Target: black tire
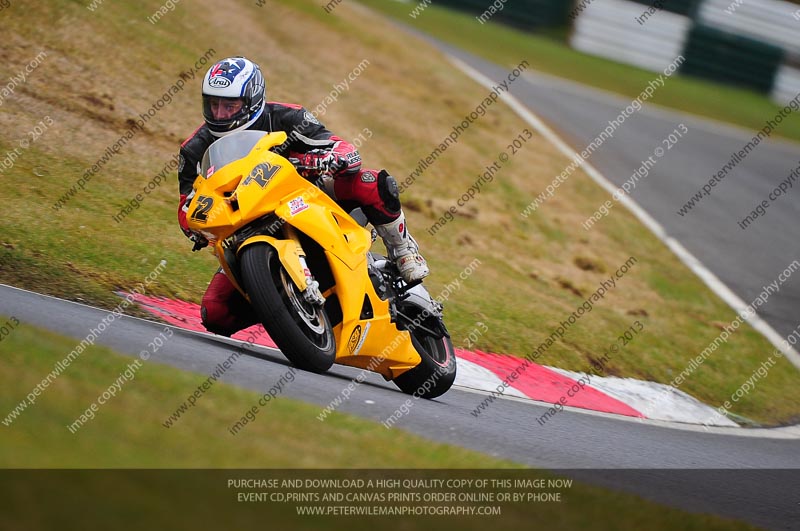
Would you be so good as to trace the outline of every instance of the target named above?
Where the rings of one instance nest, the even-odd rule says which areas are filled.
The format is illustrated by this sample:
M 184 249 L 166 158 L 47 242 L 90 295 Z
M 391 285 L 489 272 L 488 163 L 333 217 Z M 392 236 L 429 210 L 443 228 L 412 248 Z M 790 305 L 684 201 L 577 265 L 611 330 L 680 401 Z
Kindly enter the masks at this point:
M 421 331 L 410 330 L 412 343 L 422 359 L 419 365 L 394 379 L 395 384 L 405 393 L 422 398 L 432 399 L 442 395 L 450 389 L 455 379 L 456 373 L 456 360 L 451 339 L 447 336 L 436 338 Z
M 274 248 L 266 243 L 256 243 L 245 248 L 240 255 L 243 285 L 260 320 L 270 336 L 289 360 L 300 369 L 319 373 L 327 371 L 335 361 L 335 340 L 331 324 L 324 308 L 312 305 L 306 302 L 284 269 Z

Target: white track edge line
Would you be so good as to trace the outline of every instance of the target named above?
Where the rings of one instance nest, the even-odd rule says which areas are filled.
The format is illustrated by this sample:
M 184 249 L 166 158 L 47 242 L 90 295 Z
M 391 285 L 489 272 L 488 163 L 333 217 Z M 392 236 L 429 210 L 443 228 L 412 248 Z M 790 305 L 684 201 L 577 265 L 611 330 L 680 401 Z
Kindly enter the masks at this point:
M 709 433 L 720 433 L 737 436 L 743 435 L 763 438 L 786 439 L 800 438 L 800 432 L 795 434 L 796 426 L 781 428 L 760 428 L 756 429 L 711 427 L 707 428 Z M 565 406 L 567 410 L 582 414 L 606 417 L 629 422 L 636 422 L 687 431 L 699 431 L 699 429 L 689 424 L 683 423 L 638 418 L 573 407 Z M 182 332 L 187 332 L 192 335 L 208 337 L 221 340 L 226 343 L 241 342 L 233 339 L 202 332 L 187 329 L 134 316 L 123 314 L 124 318 L 132 319 L 146 323 L 161 326 L 166 326 Z M 17 287 L 0 283 L 0 288 L 6 288 L 95 310 L 111 313 L 109 310 Z M 503 399 L 536 404 L 546 408 L 553 405 L 533 399 L 510 396 L 504 396 Z M 465 392 L 490 396 L 491 392 L 478 389 L 455 385 L 452 387 Z M 277 349 L 258 344 L 252 345 L 272 353 L 281 351 Z M 193 372 L 187 369 L 175 367 L 178 371 Z M 232 382 L 232 385 L 239 385 Z
M 177 331 L 201 337 L 211 338 L 231 346 L 239 346 L 248 341 L 235 339 L 210 333 L 185 328 L 165 322 L 163 323 L 140 317 L 123 313 L 121 318 L 125 318 L 159 326 L 168 327 Z M 42 293 L 10 285 L 0 283 L 0 288 L 6 288 L 78 306 L 102 312 L 113 313 L 112 310 L 108 310 L 103 308 Z M 279 349 L 256 343 L 253 343 L 252 346 L 271 352 L 276 352 L 283 354 Z M 68 337 L 75 337 L 65 333 L 57 332 L 61 335 Z M 119 354 L 127 356 L 130 354 L 122 352 Z M 134 304 L 141 305 L 141 303 L 134 301 Z M 41 327 L 50 330 L 45 325 Z M 113 347 L 106 347 L 113 350 Z
M 800 425 L 785 426 L 770 428 L 756 428 L 713 426 L 704 427 L 700 425 L 684 422 L 642 418 L 571 406 L 563 406 L 564 410 L 574 413 L 591 416 L 611 419 L 617 421 L 640 424 L 676 430 L 733 436 L 752 437 L 766 439 L 781 439 L 800 440 Z M 552 408 L 552 403 L 530 398 L 523 398 L 509 395 L 505 395 L 497 398 L 499 399 L 530 404 L 546 408 Z M 461 391 L 485 396 L 492 395 L 491 391 L 454 385 L 453 388 L 457 388 Z

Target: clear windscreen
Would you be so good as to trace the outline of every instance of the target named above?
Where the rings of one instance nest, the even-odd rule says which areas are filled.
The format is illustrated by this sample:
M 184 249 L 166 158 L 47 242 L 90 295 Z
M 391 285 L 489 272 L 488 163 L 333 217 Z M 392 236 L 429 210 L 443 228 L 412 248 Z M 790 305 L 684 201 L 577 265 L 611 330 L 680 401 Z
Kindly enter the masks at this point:
M 262 131 L 240 131 L 223 137 L 212 143 L 206 151 L 202 159 L 200 175 L 207 178 L 226 165 L 247 156 L 256 144 L 269 133 Z

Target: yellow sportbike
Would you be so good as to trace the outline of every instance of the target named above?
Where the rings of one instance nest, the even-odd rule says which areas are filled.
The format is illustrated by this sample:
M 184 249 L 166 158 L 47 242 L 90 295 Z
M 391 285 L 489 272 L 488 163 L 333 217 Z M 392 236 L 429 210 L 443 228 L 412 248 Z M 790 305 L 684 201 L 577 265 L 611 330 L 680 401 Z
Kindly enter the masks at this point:
M 369 250 L 375 238 L 365 227 L 366 221 L 359 209 L 348 214 L 319 187 L 302 177 L 293 163 L 278 153 L 287 138 L 286 132 L 241 131 L 216 140 L 205 153 L 188 210 L 188 226 L 206 237 L 228 278 L 250 302 L 262 324 L 287 358 L 298 368 L 323 373 L 335 363 L 371 370 L 394 382 L 403 392 L 425 398 L 439 397 L 451 387 L 457 370 L 452 342 L 443 321 L 442 307 L 420 283 L 405 284 L 392 261 Z

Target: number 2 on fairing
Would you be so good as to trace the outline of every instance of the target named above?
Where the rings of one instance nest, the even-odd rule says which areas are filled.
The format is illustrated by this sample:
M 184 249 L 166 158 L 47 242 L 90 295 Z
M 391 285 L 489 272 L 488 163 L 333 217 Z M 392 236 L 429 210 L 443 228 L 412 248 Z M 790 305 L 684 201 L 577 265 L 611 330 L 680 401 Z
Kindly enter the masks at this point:
M 208 214 L 212 207 L 214 202 L 214 198 L 207 196 L 199 196 L 197 200 L 197 206 L 195 210 L 190 217 L 197 222 L 205 223 L 207 222 Z
M 248 176 L 243 183 L 243 187 L 253 182 L 257 183 L 262 188 L 264 188 L 276 173 L 281 169 L 281 165 L 274 165 L 267 163 L 262 163 L 255 167 Z

